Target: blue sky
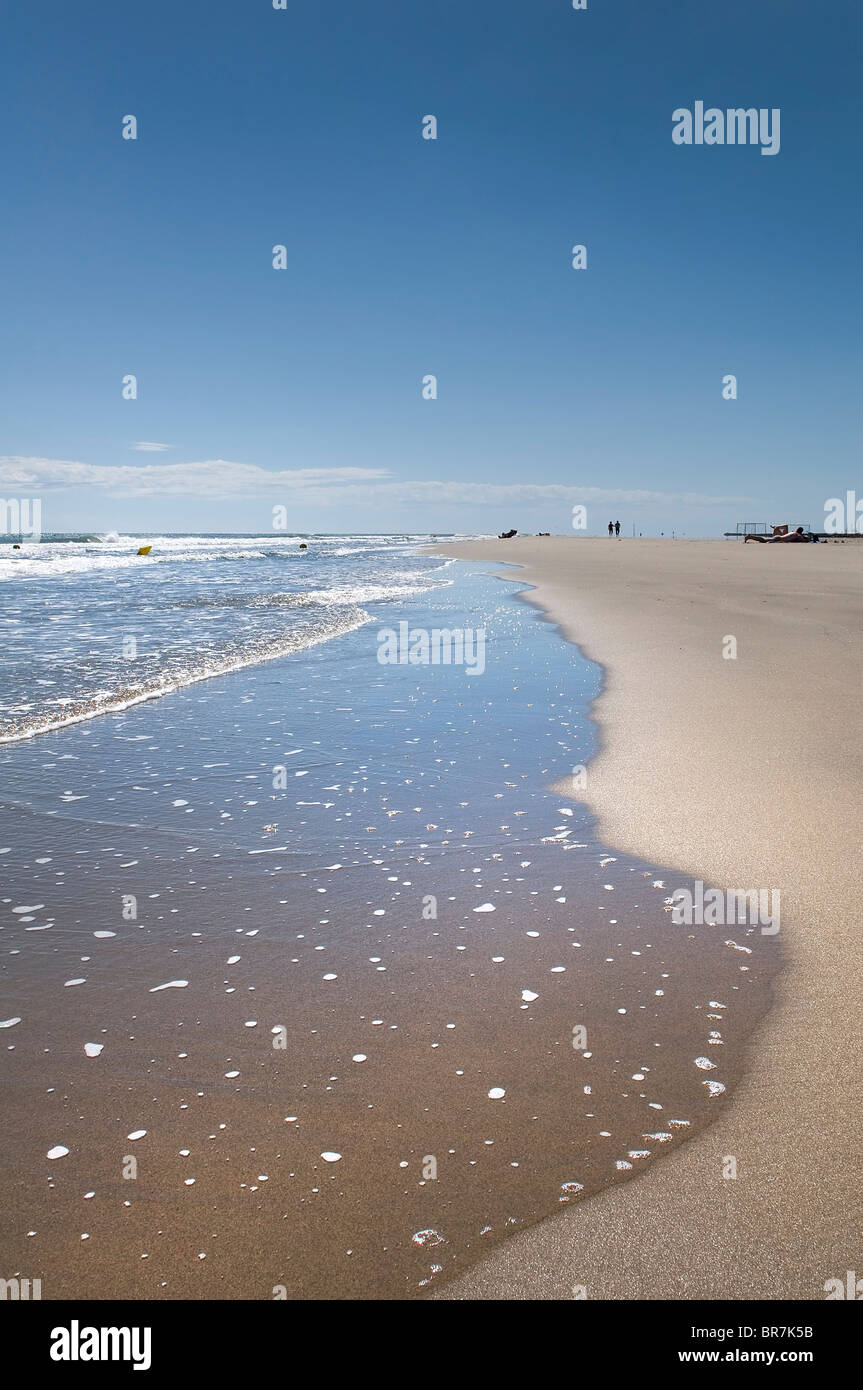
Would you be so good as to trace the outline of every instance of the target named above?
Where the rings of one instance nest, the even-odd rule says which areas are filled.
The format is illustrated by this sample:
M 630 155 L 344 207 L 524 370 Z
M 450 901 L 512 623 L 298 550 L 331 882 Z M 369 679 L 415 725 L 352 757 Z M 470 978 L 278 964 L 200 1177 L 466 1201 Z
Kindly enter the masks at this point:
M 570 0 L 290 1 L 282 12 L 268 0 L 63 4 L 55 1 L 6 11 L 2 65 L 3 161 L 0 496 L 42 497 L 45 530 L 268 531 L 273 505 L 287 506 L 290 530 L 569 531 L 572 504 L 586 502 L 590 532 L 619 517 L 625 530 L 715 535 L 741 519 L 822 524 L 824 499 L 863 484 L 859 463 L 861 235 L 859 75 L 863 18 L 850 0 L 824 7 L 798 0 L 730 0 L 714 5 L 644 0 L 593 0 L 576 12 Z M 699 100 L 713 106 L 781 109 L 781 152 L 766 158 L 757 147 L 674 145 L 671 112 Z M 570 247 L 588 246 L 588 270 L 572 270 Z M 121 399 L 124 374 L 137 375 L 138 400 Z M 738 400 L 722 400 L 724 374 L 738 376 Z M 120 138 L 124 115 L 137 116 L 138 140 Z M 420 138 L 425 114 L 439 120 L 437 141 Z M 438 399 L 422 399 L 422 378 L 437 375 Z M 273 245 L 287 246 L 287 270 L 272 269 Z

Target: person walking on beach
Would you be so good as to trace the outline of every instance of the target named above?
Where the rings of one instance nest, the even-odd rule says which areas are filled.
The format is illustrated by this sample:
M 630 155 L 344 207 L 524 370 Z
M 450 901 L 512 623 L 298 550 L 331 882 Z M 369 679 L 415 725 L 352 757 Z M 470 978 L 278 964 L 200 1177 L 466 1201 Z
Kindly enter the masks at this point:
M 621 527 L 620 520 L 616 520 L 614 527 L 615 535 L 619 537 Z
M 611 520 L 608 524 L 608 533 L 609 537 L 612 537 L 614 532 L 614 526 Z

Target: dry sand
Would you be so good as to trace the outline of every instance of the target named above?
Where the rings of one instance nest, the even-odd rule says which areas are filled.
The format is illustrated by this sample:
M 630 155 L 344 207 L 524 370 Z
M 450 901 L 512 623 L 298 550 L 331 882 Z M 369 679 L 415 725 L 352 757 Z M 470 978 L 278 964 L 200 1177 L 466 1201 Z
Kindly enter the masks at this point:
M 604 747 L 589 769 L 586 799 L 599 818 L 599 834 L 610 845 L 728 888 L 780 888 L 786 969 L 777 984 L 775 1005 L 751 1048 L 749 1074 L 716 1124 L 636 1179 L 518 1235 L 438 1297 L 493 1299 L 571 1299 L 573 1285 L 585 1285 L 589 1299 L 825 1299 L 824 1281 L 863 1268 L 860 1186 L 861 1168 L 861 803 L 863 799 L 863 544 L 786 547 L 733 543 L 567 538 L 523 539 L 447 545 L 447 556 L 523 564 L 523 572 L 505 572 L 536 587 L 531 596 L 607 674 L 595 711 Z M 737 640 L 737 659 L 723 659 L 723 640 L 730 634 Z M 737 1159 L 738 1179 L 722 1178 L 723 1158 Z

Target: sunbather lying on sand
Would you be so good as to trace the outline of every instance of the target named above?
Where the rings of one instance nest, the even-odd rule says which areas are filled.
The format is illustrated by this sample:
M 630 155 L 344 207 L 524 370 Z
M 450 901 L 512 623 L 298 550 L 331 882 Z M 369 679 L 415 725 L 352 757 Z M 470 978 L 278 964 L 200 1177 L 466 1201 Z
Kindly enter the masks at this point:
M 771 536 L 767 536 L 752 534 L 745 534 L 744 541 L 754 540 L 760 543 L 780 543 L 784 542 L 809 543 L 809 537 L 805 534 L 802 525 L 793 532 L 785 534 L 775 534 Z

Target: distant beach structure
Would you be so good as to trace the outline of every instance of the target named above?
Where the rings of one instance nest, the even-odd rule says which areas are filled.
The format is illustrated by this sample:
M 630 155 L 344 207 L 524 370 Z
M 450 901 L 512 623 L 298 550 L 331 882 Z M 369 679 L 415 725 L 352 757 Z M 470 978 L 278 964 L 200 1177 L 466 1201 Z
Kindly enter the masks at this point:
M 740 538 L 748 534 L 756 535 L 760 534 L 767 535 L 770 529 L 766 523 L 762 522 L 738 522 L 734 531 L 727 531 L 723 533 L 726 537 L 736 538 Z

